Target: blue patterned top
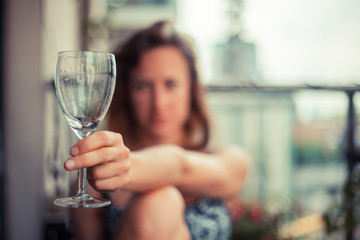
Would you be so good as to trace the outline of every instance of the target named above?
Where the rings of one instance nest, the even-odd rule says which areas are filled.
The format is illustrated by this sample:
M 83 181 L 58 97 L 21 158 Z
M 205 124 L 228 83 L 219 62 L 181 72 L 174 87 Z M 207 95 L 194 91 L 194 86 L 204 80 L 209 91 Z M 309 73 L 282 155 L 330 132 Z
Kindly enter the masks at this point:
M 232 225 L 229 213 L 227 208 L 223 202 L 219 200 L 210 198 L 203 198 L 195 202 L 186 206 L 185 213 L 185 220 L 190 232 L 192 240 L 229 240 L 231 236 Z M 108 237 L 114 231 L 117 220 L 122 215 L 122 210 L 111 205 L 112 206 L 107 207 L 107 220 L 106 224 Z
M 192 204 L 187 206 L 185 212 L 185 218 L 186 222 L 191 234 L 192 240 L 226 240 L 230 239 L 231 235 L 232 226 L 230 216 L 228 210 L 222 201 L 214 199 L 208 198 L 204 198 Z

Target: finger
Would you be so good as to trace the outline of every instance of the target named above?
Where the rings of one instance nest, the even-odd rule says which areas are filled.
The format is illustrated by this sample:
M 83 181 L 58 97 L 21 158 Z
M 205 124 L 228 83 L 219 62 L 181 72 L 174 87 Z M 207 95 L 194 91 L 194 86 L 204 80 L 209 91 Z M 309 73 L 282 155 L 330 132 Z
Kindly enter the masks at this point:
M 111 178 L 104 179 L 94 180 L 89 179 L 88 181 L 91 186 L 98 191 L 105 192 L 114 191 L 126 185 L 129 181 L 129 174 L 123 174 L 125 175 L 121 175 Z
M 88 169 L 88 175 L 87 175 L 89 180 L 98 180 L 115 177 L 115 176 L 119 175 L 123 175 L 128 173 L 130 169 L 131 165 L 130 161 L 129 159 L 125 159 L 122 161 L 113 161 L 106 164 L 102 164 L 89 168 Z
M 121 134 L 113 132 L 105 131 L 98 131 L 100 132 L 96 132 L 74 144 L 72 148 L 70 150 L 70 154 L 73 156 L 77 156 L 77 155 L 92 151 L 102 147 L 105 147 L 119 145 L 123 145 L 123 139 L 121 135 Z
M 105 147 L 98 149 L 97 150 L 80 154 L 65 161 L 64 166 L 66 170 L 70 171 L 78 169 L 91 167 L 100 164 L 106 163 L 112 161 L 120 161 L 124 159 L 128 159 L 129 155 L 129 149 L 123 146 L 124 147 Z

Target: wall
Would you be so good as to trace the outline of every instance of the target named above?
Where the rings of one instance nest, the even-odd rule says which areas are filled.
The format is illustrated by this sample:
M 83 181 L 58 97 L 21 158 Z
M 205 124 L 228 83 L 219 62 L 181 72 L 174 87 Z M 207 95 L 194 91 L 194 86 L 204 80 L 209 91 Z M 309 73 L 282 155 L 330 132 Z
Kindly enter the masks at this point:
M 51 80 L 56 51 L 77 48 L 77 1 L 33 0 L 6 0 L 5 33 L 5 70 L 4 95 L 5 161 L 5 227 L 6 239 L 12 240 L 25 239 L 42 239 L 42 234 L 44 193 L 43 176 L 44 134 L 47 130 L 44 123 L 44 110 L 45 82 Z
M 6 235 L 8 239 L 40 239 L 42 198 L 41 200 L 42 180 L 42 110 L 43 98 L 41 80 L 41 25 L 41 12 L 40 1 L 34 1 L 20 0 L 16 1 L 7 1 L 6 11 L 5 68 L 5 81 L 4 85 L 5 95 L 5 185 L 6 197 L 5 201 L 6 211 Z

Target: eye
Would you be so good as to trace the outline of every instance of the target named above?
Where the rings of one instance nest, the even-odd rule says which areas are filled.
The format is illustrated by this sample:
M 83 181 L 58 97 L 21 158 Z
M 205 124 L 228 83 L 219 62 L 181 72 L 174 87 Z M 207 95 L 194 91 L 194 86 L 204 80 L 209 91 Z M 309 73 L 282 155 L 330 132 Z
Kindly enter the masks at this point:
M 138 91 L 144 91 L 148 89 L 150 89 L 151 85 L 149 82 L 143 81 L 136 81 L 134 85 L 134 89 Z
M 165 83 L 167 89 L 173 89 L 177 87 L 178 85 L 176 81 L 172 79 L 168 79 Z

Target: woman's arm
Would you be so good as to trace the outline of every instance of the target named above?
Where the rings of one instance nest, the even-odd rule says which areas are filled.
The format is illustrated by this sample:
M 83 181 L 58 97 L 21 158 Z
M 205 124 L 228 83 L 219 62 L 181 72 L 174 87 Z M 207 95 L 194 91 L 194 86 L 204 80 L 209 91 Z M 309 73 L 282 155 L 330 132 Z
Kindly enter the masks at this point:
M 180 189 L 183 193 L 221 197 L 231 196 L 239 192 L 244 183 L 249 163 L 249 157 L 245 152 L 236 147 L 227 148 L 213 154 L 208 154 L 185 150 L 179 147 L 172 145 L 161 145 L 135 152 L 130 155 L 132 166 L 130 171 L 129 182 L 122 188 L 134 191 L 142 191 L 167 184 L 174 185 Z
M 129 153 L 129 150 L 125 147 L 119 134 L 108 132 L 98 132 L 75 144 L 71 151 L 73 157 L 70 161 L 65 163 L 65 167 L 68 171 L 84 167 L 89 167 L 89 181 L 95 189 L 102 191 L 112 191 L 118 189 L 123 189 L 133 191 L 144 191 L 168 184 L 176 186 L 185 193 L 224 197 L 232 195 L 239 191 L 244 182 L 246 173 L 248 168 L 249 158 L 246 153 L 236 148 L 228 148 L 213 154 L 208 154 L 185 150 L 174 145 L 166 145 L 156 146 Z
M 181 179 L 178 184 L 179 189 L 186 193 L 194 193 L 216 197 L 230 197 L 238 193 L 244 185 L 245 179 L 249 168 L 250 160 L 249 154 L 237 146 L 222 149 L 214 153 L 210 154 L 188 151 L 184 153 L 187 165 L 187 167 L 183 174 Z

